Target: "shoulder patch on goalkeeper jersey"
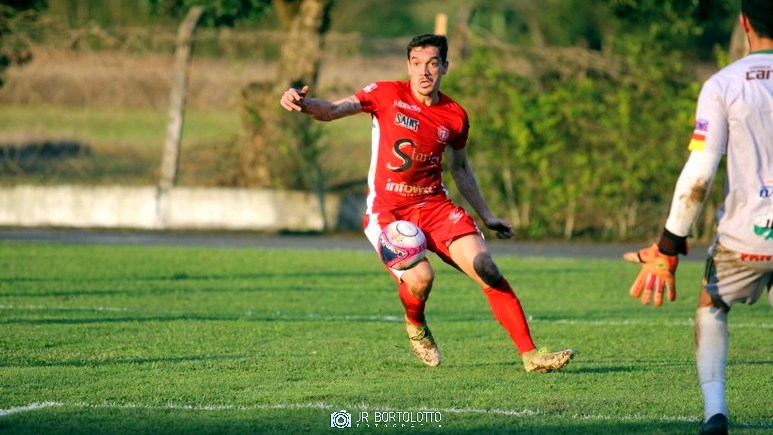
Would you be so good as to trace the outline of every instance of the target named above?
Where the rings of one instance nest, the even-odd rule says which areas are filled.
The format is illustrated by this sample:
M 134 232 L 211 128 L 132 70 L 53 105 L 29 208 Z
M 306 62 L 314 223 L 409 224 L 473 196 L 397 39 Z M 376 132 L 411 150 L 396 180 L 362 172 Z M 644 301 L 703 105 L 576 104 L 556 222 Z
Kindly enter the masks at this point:
M 700 151 L 704 150 L 705 146 L 706 134 L 708 132 L 709 124 L 707 120 L 703 119 L 697 119 L 695 122 L 695 127 L 688 146 L 688 151 Z

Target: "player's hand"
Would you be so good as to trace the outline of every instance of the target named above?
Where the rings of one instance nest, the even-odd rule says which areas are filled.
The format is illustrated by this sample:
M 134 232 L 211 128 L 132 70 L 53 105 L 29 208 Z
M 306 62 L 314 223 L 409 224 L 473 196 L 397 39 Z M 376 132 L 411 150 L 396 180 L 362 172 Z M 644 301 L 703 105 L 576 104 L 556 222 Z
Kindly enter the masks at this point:
M 623 255 L 624 259 L 632 263 L 641 263 L 641 269 L 630 289 L 631 296 L 635 298 L 641 297 L 642 304 L 648 304 L 655 294 L 653 302 L 656 307 L 662 306 L 664 290 L 668 290 L 668 299 L 673 302 L 676 298 L 676 288 L 675 273 L 678 263 L 678 256 L 672 256 L 661 254 L 656 243 L 649 247 L 638 251 L 628 252 Z
M 284 92 L 280 100 L 280 105 L 288 111 L 297 111 L 301 112 L 303 110 L 302 103 L 309 89 L 309 85 L 305 85 L 302 89 L 291 88 Z
M 511 224 L 501 219 L 497 218 L 492 218 L 485 222 L 486 227 L 496 232 L 497 238 L 502 239 L 510 239 L 515 235 L 515 231 Z

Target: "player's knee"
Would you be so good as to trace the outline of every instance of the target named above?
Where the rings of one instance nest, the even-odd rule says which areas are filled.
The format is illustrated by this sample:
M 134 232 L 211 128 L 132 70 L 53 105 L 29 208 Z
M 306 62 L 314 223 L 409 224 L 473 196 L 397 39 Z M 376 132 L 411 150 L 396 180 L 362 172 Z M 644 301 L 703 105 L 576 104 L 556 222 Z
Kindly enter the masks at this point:
M 483 282 L 492 287 L 494 287 L 501 283 L 503 277 L 497 266 L 488 252 L 484 252 L 476 256 L 473 262 L 473 268 Z
M 434 271 L 430 268 L 418 268 L 411 269 L 410 272 L 403 275 L 403 282 L 405 282 L 409 291 L 412 295 L 420 300 L 426 300 L 428 297 L 434 281 Z
M 701 288 L 700 294 L 698 300 L 698 309 L 705 308 L 716 308 L 727 312 L 731 308 L 720 299 L 714 299 L 705 286 L 705 281 Z

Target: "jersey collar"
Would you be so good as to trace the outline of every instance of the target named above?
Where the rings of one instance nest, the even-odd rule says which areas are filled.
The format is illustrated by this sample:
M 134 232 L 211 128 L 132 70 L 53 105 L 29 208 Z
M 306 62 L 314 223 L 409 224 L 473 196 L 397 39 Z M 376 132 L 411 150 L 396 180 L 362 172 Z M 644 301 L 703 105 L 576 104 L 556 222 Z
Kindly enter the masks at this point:
M 761 50 L 750 53 L 748 54 L 773 54 L 773 49 L 768 49 L 764 50 Z

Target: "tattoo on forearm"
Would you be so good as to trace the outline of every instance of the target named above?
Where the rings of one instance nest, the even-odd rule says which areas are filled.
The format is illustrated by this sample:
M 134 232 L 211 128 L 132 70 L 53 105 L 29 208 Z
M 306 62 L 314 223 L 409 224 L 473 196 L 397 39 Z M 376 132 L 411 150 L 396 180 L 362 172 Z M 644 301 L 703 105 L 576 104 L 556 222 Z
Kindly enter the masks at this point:
M 355 97 L 351 96 L 339 101 L 335 108 L 330 115 L 338 116 L 350 114 L 361 110 L 361 104 Z

